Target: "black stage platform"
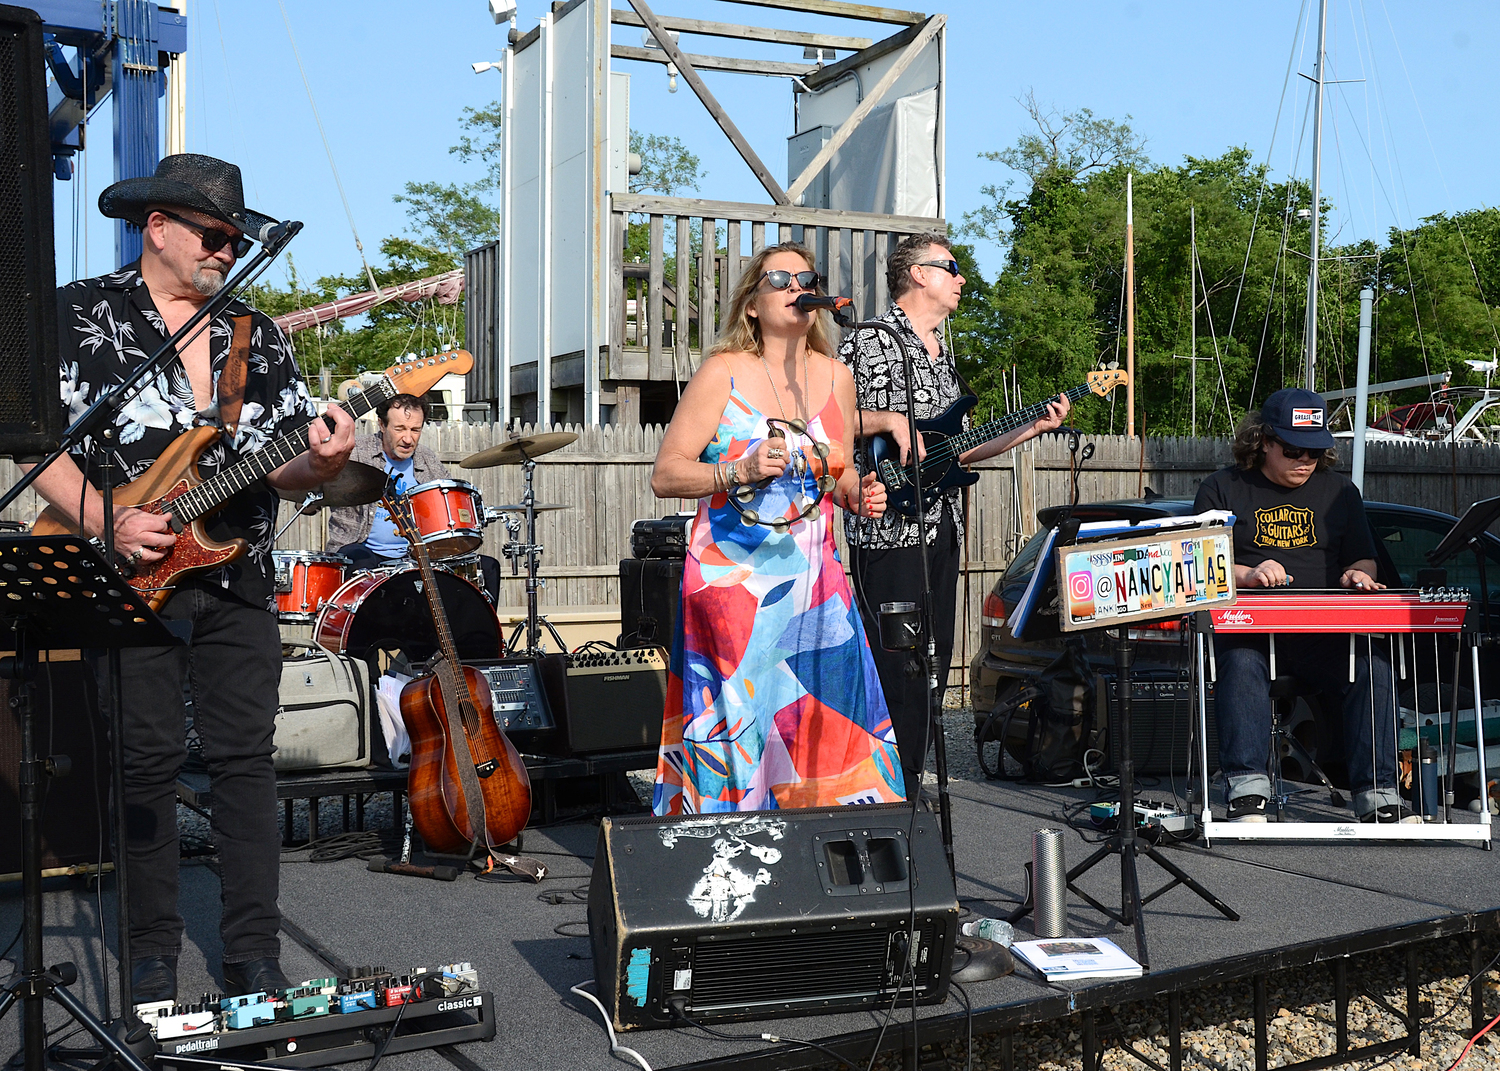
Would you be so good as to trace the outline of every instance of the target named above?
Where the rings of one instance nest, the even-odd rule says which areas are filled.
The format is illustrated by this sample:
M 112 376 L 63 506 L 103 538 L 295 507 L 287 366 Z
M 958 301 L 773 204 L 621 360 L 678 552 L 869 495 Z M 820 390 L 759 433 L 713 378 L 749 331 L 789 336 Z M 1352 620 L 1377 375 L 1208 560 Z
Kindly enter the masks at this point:
M 1242 915 L 1241 922 L 1228 922 L 1184 887 L 1172 888 L 1145 909 L 1153 970 L 1145 978 L 1060 988 L 1020 974 L 967 986 L 978 1034 L 1083 1012 L 1085 1044 L 1093 1044 L 1092 1009 L 1241 978 L 1264 1000 L 1265 973 L 1458 933 L 1475 934 L 1488 949 L 1500 924 L 1500 854 L 1476 846 L 1374 843 L 1274 844 L 1261 842 L 1169 849 L 1172 858 Z M 282 871 L 283 965 L 292 978 L 326 975 L 352 964 L 399 966 L 470 960 L 495 998 L 499 1026 L 494 1041 L 390 1056 L 383 1063 L 393 1069 L 620 1067 L 635 1064 L 610 1056 L 598 1012 L 569 989 L 593 978 L 584 898 L 597 832 L 595 820 L 527 831 L 524 849 L 553 868 L 541 887 L 520 881 L 445 883 L 370 873 L 359 859 L 313 865 L 304 853 L 288 853 Z M 960 901 L 981 914 L 1001 916 L 1017 902 L 1033 829 L 1060 825 L 1063 809 L 1091 793 L 986 783 L 954 783 L 954 821 Z M 655 1030 L 621 1035 L 655 1069 L 684 1067 L 795 1068 L 829 1063 L 827 1056 L 803 1047 L 710 1038 L 694 1032 Z M 97 1010 L 104 957 L 99 945 L 100 907 L 81 883 L 52 878 L 47 897 L 47 963 L 70 959 L 80 968 L 74 991 Z M 219 988 L 218 881 L 211 867 L 193 861 L 181 869 L 187 936 L 180 972 L 183 995 Z M 727 1033 L 818 1039 L 864 1066 L 885 1015 L 873 1011 L 721 1027 Z M 943 1006 L 918 1009 L 921 1041 L 961 1038 L 967 1026 L 956 994 Z M 1074 897 L 1068 915 L 1073 935 L 1109 933 L 1129 951 L 1134 941 Z M 1119 902 L 1119 866 L 1113 860 L 1087 874 L 1083 886 L 1105 903 Z M 21 918 L 19 887 L 0 889 L 0 929 L 13 933 Z M 883 1037 L 883 1048 L 909 1047 L 910 1008 L 901 1008 Z M 0 1022 L 0 1050 L 15 1049 L 19 1014 Z M 1146 894 L 1164 883 L 1160 870 L 1143 860 L 1140 873 Z M 1070 833 L 1067 861 L 1077 863 L 1093 848 Z M 61 1010 L 49 1008 L 48 1023 L 62 1023 Z M 110 925 L 114 916 L 106 895 L 103 918 Z

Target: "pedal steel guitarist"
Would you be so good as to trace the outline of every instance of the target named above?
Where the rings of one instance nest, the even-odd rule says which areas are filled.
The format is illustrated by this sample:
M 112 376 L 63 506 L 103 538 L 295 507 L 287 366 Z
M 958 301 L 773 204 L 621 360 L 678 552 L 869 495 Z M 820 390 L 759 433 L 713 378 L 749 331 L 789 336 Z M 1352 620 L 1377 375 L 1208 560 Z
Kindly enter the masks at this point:
M 1274 392 L 1257 412 L 1250 412 L 1237 428 L 1232 446 L 1235 464 L 1204 479 L 1195 500 L 1194 511 L 1227 510 L 1234 513 L 1235 580 L 1238 588 L 1342 588 L 1358 593 L 1384 589 L 1377 579 L 1376 548 L 1358 487 L 1333 469 L 1335 440 L 1326 425 L 1326 403 L 1318 393 L 1291 388 Z M 1349 681 L 1348 635 L 1296 635 L 1296 643 L 1277 644 L 1277 667 L 1338 698 L 1342 711 L 1344 749 L 1356 814 L 1365 822 L 1421 821 L 1403 806 L 1397 788 L 1390 656 L 1382 643 L 1356 644 L 1355 680 Z M 1221 765 L 1228 781 L 1228 821 L 1265 822 L 1271 783 L 1267 772 L 1272 714 L 1269 694 L 1269 645 L 1265 636 L 1229 635 L 1216 637 L 1218 677 L 1215 691 Z
M 957 309 L 964 281 L 945 236 L 929 232 L 906 237 L 887 263 L 888 285 L 894 303 L 882 318 L 900 333 L 914 356 L 916 417 L 933 419 L 959 398 L 962 389 L 952 355 L 942 346 L 943 321 Z M 864 626 L 869 636 L 879 637 L 878 608 L 885 601 L 921 602 L 923 576 L 918 521 L 889 510 L 877 521 L 845 514 L 845 529 Z M 854 373 L 859 405 L 859 435 L 889 434 L 898 445 L 903 465 L 910 454 L 903 359 L 886 332 L 867 330 L 847 335 L 838 356 Z M 939 710 L 952 654 L 964 517 L 961 489 L 955 487 L 936 501 L 926 514 L 927 556 L 932 588 L 932 615 L 939 672 Z M 925 676 L 909 673 L 910 655 L 871 645 L 893 723 L 907 783 L 907 797 L 913 799 L 925 760 L 924 735 L 930 744 Z M 1038 420 L 972 449 L 958 459 L 966 465 L 994 456 L 1062 424 L 1071 408 L 1067 396 L 1060 396 Z M 918 443 L 919 460 L 926 450 Z
M 160 612 L 165 619 L 192 622 L 190 646 L 122 651 L 126 813 L 133 998 L 138 1002 L 173 999 L 184 923 L 177 909 L 179 855 L 175 782 L 186 756 L 184 682 L 193 690 L 195 728 L 204 745 L 214 793 L 213 830 L 222 868 L 223 974 L 231 994 L 278 989 L 288 984 L 279 967 L 278 875 L 280 852 L 272 746 L 281 664 L 281 644 L 273 598 L 272 534 L 280 490 L 315 488 L 340 473 L 354 444 L 354 421 L 337 406 L 330 406 L 333 429 L 315 419 L 308 434 L 311 448 L 235 497 L 206 523 L 209 537 L 248 539 L 249 551 L 230 565 L 183 578 Z M 58 289 L 62 398 L 74 417 L 128 374 L 219 290 L 268 218 L 245 208 L 239 168 L 212 157 L 184 153 L 162 159 L 154 175 L 113 184 L 98 199 L 104 216 L 132 221 L 142 228 L 141 260 L 109 274 Z M 141 479 L 182 433 L 204 422 L 224 429 L 197 464 L 206 478 L 318 416 L 286 337 L 270 318 L 234 300 L 116 415 L 111 459 L 121 482 Z M 104 443 L 96 437 L 43 472 L 34 486 L 51 504 L 96 538 L 107 524 L 96 486 Z M 171 557 L 178 539 L 163 514 L 116 506 L 112 522 L 116 550 L 130 565 L 150 565 Z

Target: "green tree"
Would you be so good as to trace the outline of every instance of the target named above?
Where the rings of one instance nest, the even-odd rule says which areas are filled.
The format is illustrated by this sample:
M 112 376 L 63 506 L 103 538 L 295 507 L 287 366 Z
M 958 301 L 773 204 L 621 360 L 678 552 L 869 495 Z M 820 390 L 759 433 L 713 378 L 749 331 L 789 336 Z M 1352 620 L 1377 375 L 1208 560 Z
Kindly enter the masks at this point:
M 448 150 L 465 162 L 478 162 L 485 166 L 485 175 L 467 183 L 407 182 L 402 193 L 394 195 L 394 200 L 405 204 L 412 232 L 420 242 L 458 259 L 469 249 L 496 239 L 500 233 L 501 212 L 487 198 L 498 189 L 501 178 L 501 133 L 502 115 L 500 101 L 494 101 L 484 108 L 464 107 L 460 124 L 460 140 Z

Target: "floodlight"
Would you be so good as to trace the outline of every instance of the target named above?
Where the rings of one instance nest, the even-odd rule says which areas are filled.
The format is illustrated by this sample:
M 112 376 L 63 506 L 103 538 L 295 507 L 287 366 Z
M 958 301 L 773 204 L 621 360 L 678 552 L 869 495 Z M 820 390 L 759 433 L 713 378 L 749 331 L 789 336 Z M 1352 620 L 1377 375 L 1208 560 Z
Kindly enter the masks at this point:
M 514 0 L 489 0 L 489 9 L 494 23 L 498 24 L 509 21 L 515 18 L 517 13 L 517 6 Z
M 497 62 L 481 61 L 471 63 L 474 73 L 479 74 L 491 69 L 500 70 L 503 65 Z

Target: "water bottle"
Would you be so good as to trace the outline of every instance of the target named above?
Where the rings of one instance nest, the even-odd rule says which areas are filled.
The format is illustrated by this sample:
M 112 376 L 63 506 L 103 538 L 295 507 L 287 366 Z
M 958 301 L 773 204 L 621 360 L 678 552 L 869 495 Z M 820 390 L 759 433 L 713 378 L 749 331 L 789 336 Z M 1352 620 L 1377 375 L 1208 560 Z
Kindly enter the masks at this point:
M 964 935 L 973 936 L 1008 947 L 1014 942 L 1015 932 L 1011 924 L 1004 920 L 989 918 L 983 918 L 962 924 L 961 931 Z

